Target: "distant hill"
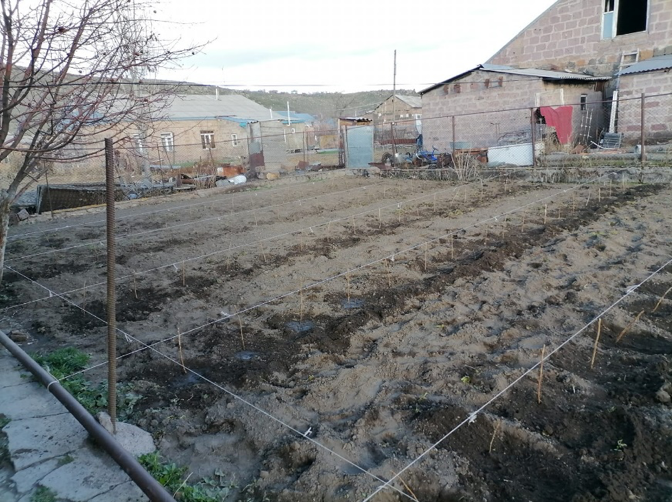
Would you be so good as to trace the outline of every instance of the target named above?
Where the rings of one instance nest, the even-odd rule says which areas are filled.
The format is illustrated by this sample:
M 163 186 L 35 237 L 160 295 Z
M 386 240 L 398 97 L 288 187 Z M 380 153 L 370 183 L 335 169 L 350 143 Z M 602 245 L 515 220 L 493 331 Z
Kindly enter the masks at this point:
M 332 93 L 326 92 L 312 93 L 236 90 L 219 87 L 219 94 L 239 94 L 266 107 L 278 111 L 286 110 L 288 101 L 291 111 L 310 114 L 319 119 L 336 118 L 344 116 L 360 116 L 372 110 L 392 94 L 392 90 L 384 90 L 366 91 L 351 93 Z M 186 94 L 210 94 L 215 95 L 215 86 L 196 86 L 180 85 L 180 92 Z M 411 90 L 397 90 L 398 95 L 419 95 Z

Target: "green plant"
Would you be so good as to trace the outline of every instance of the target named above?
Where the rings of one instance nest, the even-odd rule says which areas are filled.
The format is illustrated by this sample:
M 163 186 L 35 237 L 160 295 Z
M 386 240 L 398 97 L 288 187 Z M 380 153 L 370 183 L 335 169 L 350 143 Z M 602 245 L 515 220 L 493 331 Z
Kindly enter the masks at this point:
M 466 375 L 462 377 L 461 378 L 460 380 L 465 384 L 470 384 L 471 382 L 471 378 L 467 375 Z
M 48 488 L 41 486 L 39 486 L 32 495 L 30 499 L 31 502 L 56 502 L 57 498 L 55 492 Z
M 108 401 L 108 391 L 107 382 L 94 385 L 82 375 L 69 376 L 86 368 L 90 359 L 89 355 L 71 347 L 56 350 L 46 355 L 33 355 L 34 360 L 52 374 L 69 393 L 74 397 L 92 414 L 105 409 Z M 117 403 L 119 411 L 119 419 L 124 420 L 129 417 L 141 396 L 133 392 L 131 384 L 117 384 Z
M 621 439 L 620 438 L 617 442 L 616 446 L 614 449 L 614 451 L 623 451 L 627 446 L 627 444 Z
M 223 472 L 216 470 L 214 478 L 207 478 L 197 483 L 188 483 L 189 476 L 185 476 L 188 467 L 180 467 L 174 463 L 162 461 L 158 452 L 141 455 L 138 462 L 169 492 L 182 502 L 220 502 L 226 499 L 232 490 L 236 488 L 236 485 L 226 480 Z
M 0 429 L 2 429 L 11 422 L 11 419 L 7 417 L 4 415 L 0 414 Z
M 60 466 L 68 464 L 74 461 L 74 457 L 68 454 L 63 457 L 61 457 L 58 461 L 58 465 Z

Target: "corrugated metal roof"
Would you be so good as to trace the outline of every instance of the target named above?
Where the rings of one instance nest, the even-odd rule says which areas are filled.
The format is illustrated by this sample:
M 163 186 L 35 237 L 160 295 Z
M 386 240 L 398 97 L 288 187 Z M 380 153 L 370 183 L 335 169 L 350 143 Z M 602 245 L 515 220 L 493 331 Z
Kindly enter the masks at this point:
M 540 78 L 544 80 L 569 80 L 592 81 L 605 81 L 610 80 L 610 77 L 598 77 L 584 74 L 546 70 L 531 68 L 521 69 L 503 65 L 481 64 L 472 69 L 420 91 L 421 95 L 437 88 L 445 84 L 447 84 L 475 71 L 482 71 L 508 74 Z
M 202 95 L 185 95 L 175 97 L 165 111 L 166 117 L 171 120 L 205 120 L 225 117 L 247 121 L 265 121 L 282 119 L 278 114 L 243 96 L 237 95 L 220 95 L 219 97 Z
M 413 108 L 421 108 L 422 106 L 421 97 L 419 96 L 397 95 L 396 94 L 397 99 L 401 100 L 402 101 L 408 105 Z
M 583 74 L 530 68 L 522 69 L 499 65 L 484 64 L 480 66 L 480 70 L 517 75 L 536 77 L 546 80 L 571 80 L 594 81 L 605 81 L 611 79 L 608 77 L 599 77 Z
M 657 56 L 631 65 L 617 74 L 620 76 L 627 75 L 630 74 L 664 70 L 672 68 L 672 54 L 670 55 Z

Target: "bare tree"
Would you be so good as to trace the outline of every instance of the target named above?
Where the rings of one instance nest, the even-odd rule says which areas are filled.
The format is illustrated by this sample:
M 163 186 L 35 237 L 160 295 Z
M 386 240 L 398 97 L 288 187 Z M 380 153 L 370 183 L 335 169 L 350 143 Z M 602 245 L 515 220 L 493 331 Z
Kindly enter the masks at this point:
M 1 283 L 11 204 L 54 163 L 73 162 L 88 157 L 102 155 L 102 137 L 123 138 L 128 128 L 146 120 L 162 106 L 175 90 L 164 86 L 138 86 L 137 79 L 149 72 L 175 64 L 182 58 L 193 53 L 197 48 L 180 48 L 161 39 L 152 29 L 148 7 L 129 0 L 0 0 L 1 11 L 0 83 L 1 87 L 0 120 L 0 161 L 5 169 L 12 168 L 5 187 L 0 184 L 0 279 Z

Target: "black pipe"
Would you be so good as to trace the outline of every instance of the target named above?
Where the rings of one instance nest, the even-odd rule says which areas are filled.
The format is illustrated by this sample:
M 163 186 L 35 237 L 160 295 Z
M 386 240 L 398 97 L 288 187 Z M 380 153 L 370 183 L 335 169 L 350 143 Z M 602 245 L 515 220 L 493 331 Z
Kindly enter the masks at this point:
M 61 386 L 59 382 L 11 340 L 4 332 L 0 331 L 0 341 L 17 360 L 22 364 L 58 399 L 97 442 L 128 475 L 152 502 L 177 502 L 156 479 L 152 477 L 132 455 L 124 449 L 104 427 L 100 425 L 88 411 L 70 394 Z

